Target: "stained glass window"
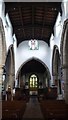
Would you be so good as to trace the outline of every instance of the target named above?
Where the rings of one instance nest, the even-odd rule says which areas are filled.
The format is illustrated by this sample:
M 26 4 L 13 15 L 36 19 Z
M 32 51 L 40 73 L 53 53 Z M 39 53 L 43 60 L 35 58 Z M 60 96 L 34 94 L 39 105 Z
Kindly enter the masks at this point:
M 36 75 L 32 75 L 30 78 L 30 87 L 33 88 L 37 88 L 38 84 L 37 78 Z

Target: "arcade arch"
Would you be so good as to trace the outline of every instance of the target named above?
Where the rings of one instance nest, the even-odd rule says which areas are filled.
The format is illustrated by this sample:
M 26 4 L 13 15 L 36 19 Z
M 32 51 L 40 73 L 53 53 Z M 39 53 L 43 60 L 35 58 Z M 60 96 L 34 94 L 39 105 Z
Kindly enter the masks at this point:
M 14 87 L 15 77 L 15 66 L 14 53 L 14 49 L 12 44 L 9 48 L 6 58 L 5 66 L 4 67 L 5 74 L 4 87 L 6 91 L 10 85 L 11 89 L 11 91 Z
M 53 84 L 56 86 L 58 86 L 58 92 L 60 95 L 61 91 L 61 61 L 59 51 L 58 46 L 55 45 L 53 49 L 52 63 L 52 70 L 53 80 Z
M 67 103 L 68 103 L 68 19 L 64 22 L 63 29 L 61 40 L 60 50 L 61 52 L 61 58 L 62 62 L 61 60 L 62 70 L 62 79 L 64 82 L 64 98 Z
M 3 73 L 3 67 L 5 63 L 6 55 L 6 44 L 5 37 L 5 33 L 2 20 L 0 17 L 0 100 L 1 98 L 2 85 Z

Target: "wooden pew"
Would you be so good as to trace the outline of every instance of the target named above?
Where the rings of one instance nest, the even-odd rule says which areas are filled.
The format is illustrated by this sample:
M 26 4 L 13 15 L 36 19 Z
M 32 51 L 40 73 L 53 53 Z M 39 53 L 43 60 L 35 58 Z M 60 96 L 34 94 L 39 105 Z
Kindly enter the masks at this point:
M 2 120 L 8 120 L 6 119 L 11 120 L 11 119 L 14 120 L 21 120 L 25 111 L 26 106 L 26 102 L 24 101 L 18 101 L 14 100 L 16 101 L 3 101 L 2 104 Z
M 41 101 L 40 105 L 41 107 L 41 109 L 45 119 L 48 120 L 54 120 L 52 119 L 57 120 L 68 120 L 68 105 L 62 100 L 58 101 L 60 100 L 44 100 L 46 101 Z

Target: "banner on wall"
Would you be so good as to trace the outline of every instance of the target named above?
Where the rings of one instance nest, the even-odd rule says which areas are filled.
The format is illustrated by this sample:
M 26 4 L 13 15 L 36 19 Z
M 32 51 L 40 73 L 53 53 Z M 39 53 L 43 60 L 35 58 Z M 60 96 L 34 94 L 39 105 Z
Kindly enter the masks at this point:
M 39 48 L 38 40 L 33 39 L 35 40 L 33 40 L 32 38 L 30 41 L 29 39 L 28 46 L 29 44 L 29 49 L 32 50 L 38 50 Z

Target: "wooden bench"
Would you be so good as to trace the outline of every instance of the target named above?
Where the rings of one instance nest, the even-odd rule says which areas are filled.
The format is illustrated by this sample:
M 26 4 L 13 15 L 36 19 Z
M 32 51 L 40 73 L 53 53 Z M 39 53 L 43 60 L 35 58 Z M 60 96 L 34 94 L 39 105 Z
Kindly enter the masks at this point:
M 44 100 L 46 101 L 41 101 L 40 105 L 41 107 L 41 109 L 45 119 L 47 120 L 51 119 L 49 120 L 54 120 L 52 119 L 57 120 L 68 120 L 68 105 L 62 100 L 58 101 L 60 100 Z
M 25 111 L 26 106 L 26 102 L 24 101 L 3 101 L 2 104 L 2 120 L 8 120 L 6 119 L 11 120 L 9 119 L 16 120 L 21 120 Z

